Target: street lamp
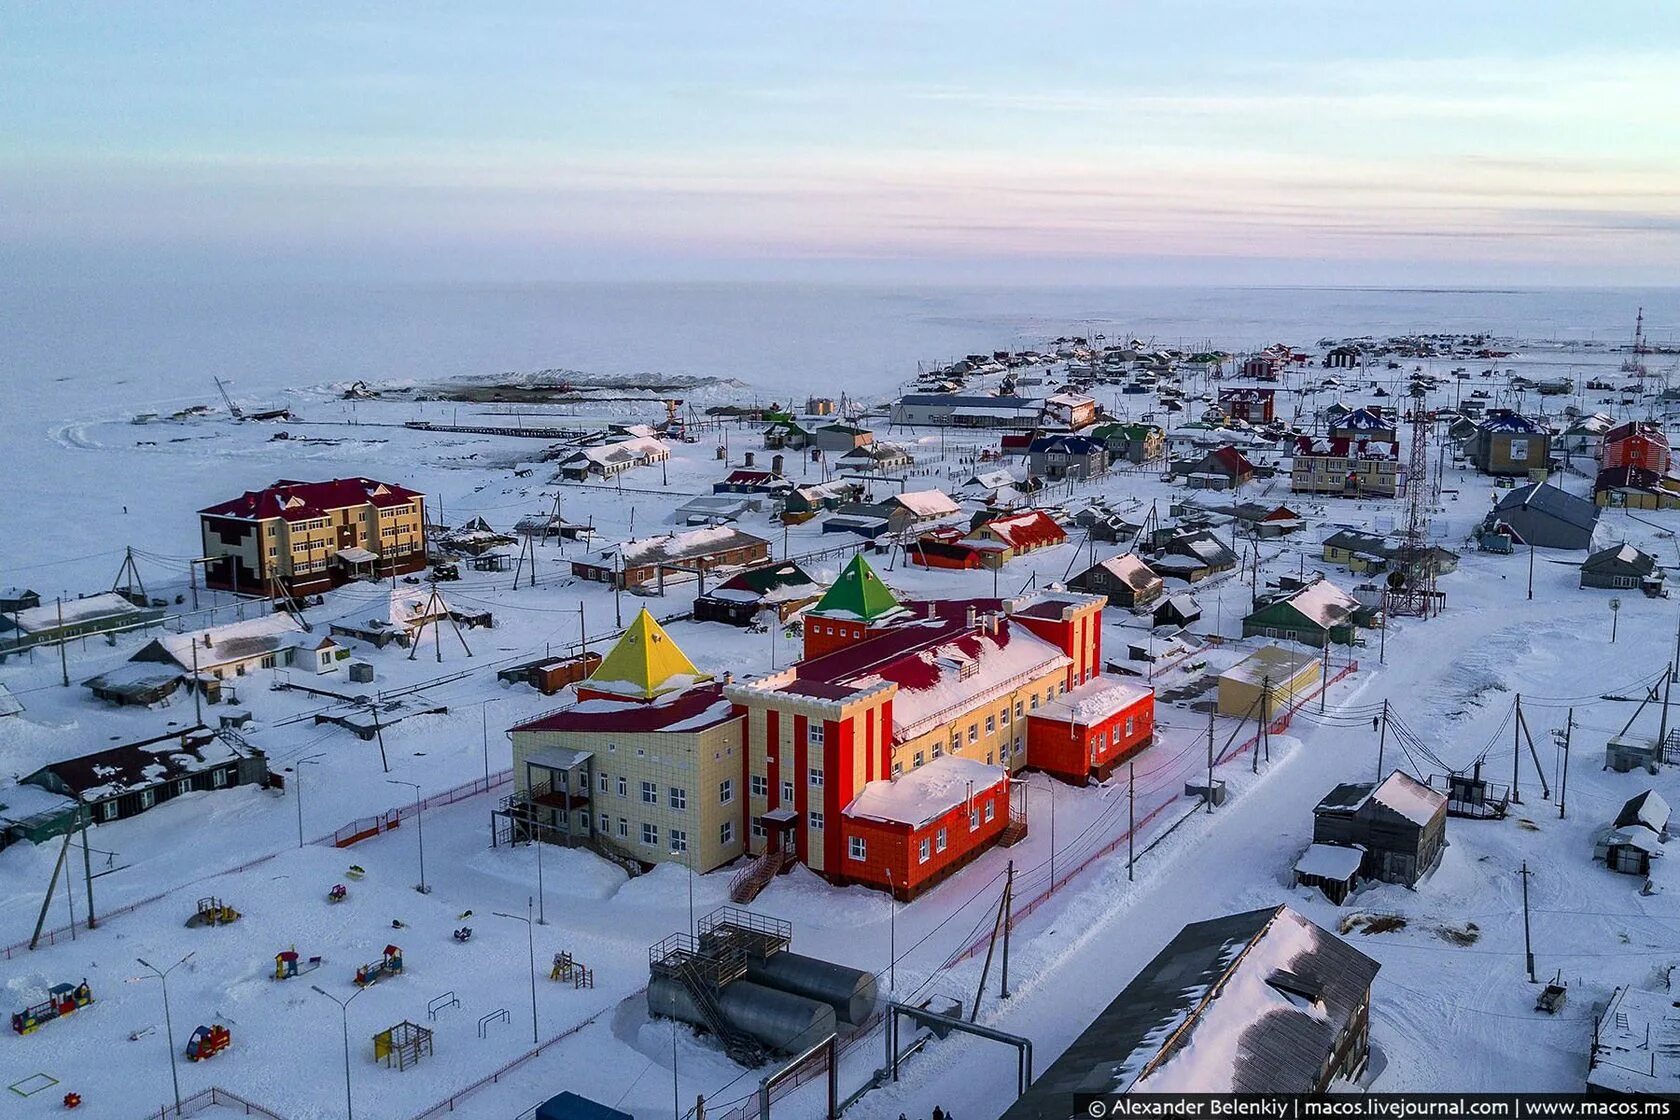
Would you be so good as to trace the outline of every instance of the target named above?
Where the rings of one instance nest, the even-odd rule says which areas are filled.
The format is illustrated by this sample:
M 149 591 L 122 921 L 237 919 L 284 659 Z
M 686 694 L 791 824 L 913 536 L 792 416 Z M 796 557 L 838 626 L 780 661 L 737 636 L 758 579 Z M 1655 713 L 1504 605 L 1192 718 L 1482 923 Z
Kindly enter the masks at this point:
M 318 760 L 325 756 L 323 752 L 299 760 L 294 763 L 293 769 L 296 786 L 298 831 L 298 845 L 300 849 L 304 846 L 301 769 L 305 764 L 318 764 Z
M 167 989 L 167 974 L 189 961 L 196 951 L 189 953 L 167 969 L 161 971 L 143 959 L 137 958 L 137 962 L 158 978 L 162 984 L 166 1024 L 166 1039 L 169 1050 L 172 1081 L 174 1093 L 176 1114 L 180 1116 L 182 1105 L 179 1086 L 175 1048 L 173 1040 L 171 1015 Z
M 889 996 L 896 996 L 896 931 L 895 927 L 896 911 L 896 887 L 890 866 L 886 871 L 889 889 Z
M 347 998 L 341 999 L 318 986 L 311 984 L 312 990 L 328 998 L 340 1006 L 343 1035 L 346 1104 L 346 1120 L 353 1120 L 353 1108 L 351 1094 L 351 1074 L 348 1032 L 348 1005 L 367 989 L 360 987 Z
M 524 922 L 527 926 L 528 936 L 528 950 L 530 973 L 533 1045 L 538 1043 L 538 1028 L 536 982 L 536 972 L 534 960 L 534 923 L 531 913 L 534 903 L 533 899 L 528 896 L 527 915 L 523 916 L 499 911 L 493 912 L 495 916 Z
M 487 792 L 490 784 L 490 768 L 488 754 L 488 740 L 487 709 L 489 703 L 499 702 L 506 697 L 490 697 L 483 701 L 481 707 L 481 719 L 483 740 L 484 770 L 486 788 Z
M 424 894 L 431 892 L 425 881 L 423 831 L 423 803 L 421 797 L 421 788 L 418 783 L 386 778 L 387 783 L 403 785 L 412 788 L 415 792 L 415 799 L 420 881 L 416 888 L 418 892 Z
M 694 912 L 694 870 L 691 853 L 673 846 L 669 851 L 673 858 L 681 859 L 686 866 L 688 877 L 688 923 L 690 934 L 694 932 L 695 927 Z

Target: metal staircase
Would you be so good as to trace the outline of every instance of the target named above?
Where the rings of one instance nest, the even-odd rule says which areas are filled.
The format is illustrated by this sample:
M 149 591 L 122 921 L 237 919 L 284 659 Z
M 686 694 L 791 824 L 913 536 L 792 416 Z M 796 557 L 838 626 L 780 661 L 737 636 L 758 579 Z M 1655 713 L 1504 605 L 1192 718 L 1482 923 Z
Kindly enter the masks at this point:
M 794 861 L 794 854 L 790 849 L 766 850 L 734 876 L 729 885 L 730 901 L 742 906 L 751 903 L 773 879 Z
M 664 976 L 680 982 L 705 1021 L 705 1025 L 720 1041 L 731 1059 L 744 1066 L 755 1067 L 765 1060 L 767 1051 L 759 1041 L 735 1026 L 724 1013 L 718 1000 L 723 987 L 744 975 L 746 968 L 746 957 L 738 949 L 720 957 L 703 952 L 695 938 L 685 933 L 676 933 L 649 948 L 650 971 L 656 976 Z

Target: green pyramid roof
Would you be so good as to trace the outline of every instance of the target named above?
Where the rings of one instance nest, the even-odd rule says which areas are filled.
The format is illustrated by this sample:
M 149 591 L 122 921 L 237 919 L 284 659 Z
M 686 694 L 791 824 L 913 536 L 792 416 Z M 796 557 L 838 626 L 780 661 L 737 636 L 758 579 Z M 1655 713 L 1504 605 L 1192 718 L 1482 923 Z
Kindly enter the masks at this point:
M 813 611 L 824 614 L 845 613 L 866 621 L 871 621 L 899 608 L 899 601 L 863 557 L 862 553 L 857 553 L 817 604 Z

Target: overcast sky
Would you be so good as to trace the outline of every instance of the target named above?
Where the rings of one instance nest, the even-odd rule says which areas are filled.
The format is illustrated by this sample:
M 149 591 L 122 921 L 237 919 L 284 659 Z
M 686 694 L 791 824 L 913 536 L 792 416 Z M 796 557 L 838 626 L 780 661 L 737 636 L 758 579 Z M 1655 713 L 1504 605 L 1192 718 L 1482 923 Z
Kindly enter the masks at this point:
M 457 4 L 28 3 L 0 1 L 0 246 L 14 278 L 115 275 L 557 279 L 625 276 L 1391 283 L 1675 283 L 1680 261 L 1680 2 L 1319 2 L 1208 0 L 1086 3 L 636 2 Z

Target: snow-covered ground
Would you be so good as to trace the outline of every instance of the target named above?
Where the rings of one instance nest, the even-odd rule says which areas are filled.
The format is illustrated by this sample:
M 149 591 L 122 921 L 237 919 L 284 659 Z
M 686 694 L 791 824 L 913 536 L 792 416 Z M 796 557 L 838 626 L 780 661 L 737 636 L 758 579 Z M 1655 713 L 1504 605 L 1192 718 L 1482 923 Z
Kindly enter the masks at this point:
M 1061 884 L 1014 928 L 1009 1000 L 998 1000 L 995 964 L 980 1019 L 1032 1038 L 1042 1069 L 1185 922 L 1286 900 L 1329 929 L 1356 912 L 1403 916 L 1403 929 L 1348 937 L 1382 963 L 1372 1012 L 1380 1089 L 1580 1088 L 1592 1005 L 1620 983 L 1647 984 L 1680 957 L 1673 868 L 1658 860 L 1654 894 L 1590 861 L 1592 832 L 1645 787 L 1680 800 L 1674 773 L 1618 775 L 1602 770 L 1602 742 L 1635 713 L 1627 701 L 1674 656 L 1675 605 L 1625 592 L 1613 644 L 1608 593 L 1577 589 L 1579 553 L 1537 554 L 1530 599 L 1527 557 L 1478 554 L 1462 544 L 1495 493 L 1487 481 L 1448 464 L 1435 524 L 1440 543 L 1464 552 L 1440 619 L 1401 622 L 1352 653 L 1360 667 L 1297 715 L 1256 768 L 1246 753 L 1220 765 L 1233 799 L 1210 816 L 1181 795 L 1205 769 L 1207 678 L 1244 654 L 1234 643 L 1185 656 L 1152 682 L 1187 699 L 1159 707 L 1159 742 L 1137 762 L 1138 866 L 1128 880 L 1125 844 L 1092 860 L 1127 827 L 1127 773 L 1082 791 L 1032 778 L 1027 840 L 986 856 L 908 906 L 797 871 L 774 882 L 754 907 L 794 923 L 794 949 L 876 972 L 901 998 L 973 998 L 1006 865 L 1014 861 L 1018 904 Z M 227 1024 L 234 1044 L 206 1064 L 179 1063 L 183 1093 L 219 1084 L 292 1120 L 343 1114 L 340 1010 L 309 985 L 347 998 L 355 968 L 397 943 L 406 967 L 349 1005 L 353 1094 L 359 1114 L 411 1118 L 531 1049 L 531 978 L 521 915 L 537 899 L 547 923 L 535 926 L 537 1039 L 568 1035 L 464 1100 L 468 1116 L 513 1116 L 565 1087 L 650 1118 L 705 1095 L 718 1116 L 757 1084 L 704 1040 L 645 1016 L 646 946 L 687 921 L 725 900 L 728 871 L 695 879 L 670 866 L 633 879 L 589 854 L 552 848 L 537 852 L 488 845 L 498 789 L 424 813 L 425 895 L 418 893 L 420 833 L 409 825 L 343 850 L 312 842 L 347 821 L 407 803 L 411 781 L 432 795 L 507 769 L 506 726 L 565 701 L 496 683 L 494 669 L 574 642 L 580 625 L 602 643 L 644 602 L 659 617 L 687 611 L 692 587 L 645 599 L 569 579 L 570 545 L 538 547 L 538 586 L 468 569 L 442 591 L 457 607 L 492 611 L 496 627 L 407 651 L 356 648 L 385 690 L 408 688 L 448 713 L 412 717 L 385 732 L 385 748 L 309 718 L 328 702 L 272 683 L 324 683 L 293 669 L 241 678 L 238 698 L 275 770 L 298 765 L 285 796 L 248 788 L 191 795 L 91 832 L 98 911 L 142 903 L 91 930 L 0 960 L 7 1010 L 41 999 L 49 984 L 88 978 L 98 1002 L 29 1036 L 0 1036 L 0 1084 L 44 1071 L 62 1084 L 10 1106 L 19 1117 L 56 1113 L 64 1089 L 83 1094 L 83 1116 L 140 1117 L 171 1098 L 160 989 L 136 961 L 164 967 L 193 954 L 168 982 L 177 1045 L 198 1022 Z M 131 544 L 150 592 L 191 605 L 185 561 L 195 549 L 197 508 L 279 479 L 369 474 L 423 489 L 444 521 L 482 515 L 498 527 L 551 509 L 557 488 L 568 520 L 594 520 L 602 543 L 671 530 L 674 496 L 704 494 L 723 472 L 710 434 L 611 486 L 549 485 L 541 440 L 414 431 L 404 421 L 507 423 L 507 405 L 340 400 L 332 384 L 368 374 L 325 365 L 334 375 L 257 384 L 241 400 L 285 400 L 305 422 L 234 424 L 224 415 L 132 425 L 134 413 L 216 403 L 206 370 L 96 395 L 42 391 L 43 406 L 0 416 L 18 470 L 0 581 L 52 594 L 103 589 Z M 1525 744 L 1520 756 L 1523 805 L 1502 822 L 1451 821 L 1444 863 L 1416 890 L 1368 888 L 1340 909 L 1289 881 L 1310 836 L 1312 805 L 1337 782 L 1375 777 L 1381 702 L 1445 765 L 1484 759 L 1490 779 L 1507 783 L 1517 753 L 1509 714 L 1518 692 L 1553 797 L 1545 801 Z M 122 663 L 147 639 L 137 634 L 71 645 L 66 690 L 52 650 L 0 664 L 0 679 L 27 707 L 0 723 L 4 775 L 194 721 L 190 697 L 159 710 L 106 708 L 75 683 Z M 909 1059 L 903 1081 L 860 1098 L 857 1116 L 996 1115 L 1010 1090 L 1007 1068 L 984 1044 L 953 1037 Z M 1241 498 L 1289 502 L 1310 527 L 1260 545 L 1260 580 L 1323 567 L 1317 543 L 1331 526 L 1390 527 L 1404 518 L 1399 502 L 1291 502 L 1286 478 L 1252 485 Z M 1079 319 L 996 322 L 960 316 L 923 336 L 896 328 L 896 371 L 857 379 L 850 392 L 882 397 L 937 345 L 969 351 L 1090 329 Z M 793 655 L 785 638 L 678 620 L 669 632 L 706 672 L 759 673 Z M 56 843 L 0 851 L 0 945 L 28 938 L 58 851 Z M 983 437 L 894 432 L 919 459 L 912 486 L 960 483 Z M 1192 638 L 1238 635 L 1252 590 L 1241 570 L 1195 588 L 1207 614 Z M 1606 512 L 1598 542 L 1628 541 L 1674 564 L 1677 514 Z M 371 1035 L 405 1018 L 436 1030 L 436 1055 L 405 1073 L 373 1064 Z M 1526 861 L 1537 972 L 1571 982 L 1570 1002 L 1559 1017 L 1536 1016 L 1524 970 L 1520 869 Z M 997 578 L 1005 594 L 1064 578 L 1091 555 L 1079 540 L 1014 561 Z M 884 579 L 910 595 L 989 594 L 993 575 L 881 565 Z M 1614 369 L 1615 354 L 1536 347 L 1498 365 L 1534 375 Z M 316 626 L 383 613 L 390 587 L 353 584 L 307 613 Z M 1146 507 L 1184 494 L 1145 471 L 1073 488 Z M 837 394 L 844 384 L 805 369 L 781 378 L 744 371 L 761 400 Z M 784 532 L 759 513 L 741 523 L 793 557 L 834 546 L 813 523 Z M 558 408 L 583 425 L 660 419 L 652 402 Z M 855 1090 L 882 1061 L 878 1031 L 843 1055 L 841 1091 Z M 244 915 L 227 928 L 186 929 L 183 923 L 203 896 L 220 896 Z M 593 990 L 548 981 L 547 959 L 565 949 L 595 970 Z M 1562 760 L 1551 733 L 1574 707 L 1567 817 L 1557 812 Z M 325 963 L 302 979 L 272 980 L 273 954 L 292 947 Z M 232 599 L 201 591 L 193 626 L 233 619 Z M 1112 611 L 1103 635 L 1110 659 L 1143 633 Z M 719 382 L 689 395 L 697 405 L 750 400 L 755 391 Z M 759 445 L 754 426 L 724 429 L 730 466 Z M 1389 735 L 1383 764 L 1440 773 Z M 694 344 L 708 359 L 682 371 L 725 377 L 715 338 Z M 777 1104 L 790 1115 L 817 1115 L 816 1086 Z M 1362 329 L 1333 315 L 1290 340 Z M 1213 727 L 1217 747 L 1253 732 L 1222 716 Z M 62 885 L 46 919 L 52 929 L 70 918 Z M 846 558 L 826 555 L 808 568 L 826 581 Z M 1661 712 L 1647 704 L 1634 729 L 1654 736 Z M 449 991 L 460 1001 L 427 1018 L 427 1003 Z M 1345 371 L 1349 404 L 1372 399 Z M 334 882 L 350 886 L 345 903 L 325 899 Z

